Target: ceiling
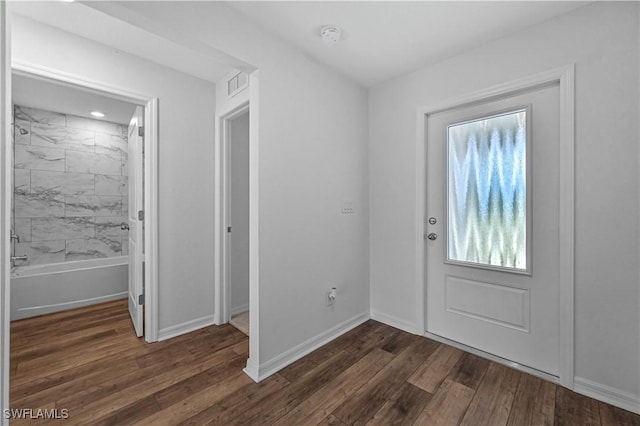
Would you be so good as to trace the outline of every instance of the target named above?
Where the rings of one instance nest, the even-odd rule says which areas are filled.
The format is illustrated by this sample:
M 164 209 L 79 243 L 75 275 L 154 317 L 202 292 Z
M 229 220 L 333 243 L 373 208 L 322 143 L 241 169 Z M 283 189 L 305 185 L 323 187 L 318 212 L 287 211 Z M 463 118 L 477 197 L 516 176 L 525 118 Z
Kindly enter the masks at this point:
M 225 3 L 286 42 L 295 46 L 318 62 L 322 63 L 366 87 L 370 87 L 385 81 L 438 62 L 590 3 L 585 1 L 263 1 L 231 1 Z M 188 38 L 180 28 L 169 28 L 144 17 L 134 17 L 126 2 L 95 2 L 25 1 L 12 3 L 12 10 L 21 15 L 99 42 L 112 47 L 212 82 L 218 81 L 233 70 L 234 59 L 227 54 L 216 50 L 198 40 Z M 336 44 L 325 43 L 318 34 L 324 25 L 337 25 L 343 30 L 343 41 Z M 136 27 L 134 22 L 145 22 L 146 30 Z M 180 6 L 189 10 L 189 1 Z
M 92 92 L 42 79 L 33 78 L 15 73 L 12 77 L 12 100 L 13 104 L 95 119 L 98 119 L 90 115 L 90 111 L 99 111 L 104 113 L 105 117 L 100 120 L 124 124 L 128 125 L 137 105 L 96 94 Z
M 314 58 L 365 86 L 369 87 L 472 49 L 488 42 L 565 13 L 589 3 L 582 1 L 414 1 L 407 2 L 395 1 L 237 1 L 227 3 L 244 14 L 261 26 L 301 49 Z M 343 41 L 333 45 L 325 42 L 319 37 L 320 29 L 326 25 L 338 25 L 343 33 Z

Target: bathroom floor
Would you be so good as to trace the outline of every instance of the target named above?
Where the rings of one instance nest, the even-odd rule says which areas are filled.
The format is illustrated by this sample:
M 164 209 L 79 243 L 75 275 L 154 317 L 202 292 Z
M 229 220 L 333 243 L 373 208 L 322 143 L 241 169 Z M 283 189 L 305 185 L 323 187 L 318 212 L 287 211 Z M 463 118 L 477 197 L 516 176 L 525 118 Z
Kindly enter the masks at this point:
M 230 319 L 229 323 L 243 333 L 249 336 L 249 311 L 244 312 L 234 316 Z

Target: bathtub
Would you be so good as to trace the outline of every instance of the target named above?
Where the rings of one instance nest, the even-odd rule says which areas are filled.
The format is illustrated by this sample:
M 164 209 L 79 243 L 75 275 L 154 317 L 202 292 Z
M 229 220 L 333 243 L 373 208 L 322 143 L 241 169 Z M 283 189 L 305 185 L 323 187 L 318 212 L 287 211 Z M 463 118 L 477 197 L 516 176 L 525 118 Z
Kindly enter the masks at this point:
M 126 298 L 128 290 L 128 256 L 83 260 L 52 264 L 25 266 L 17 266 L 11 270 L 11 320 L 15 320 L 119 299 Z

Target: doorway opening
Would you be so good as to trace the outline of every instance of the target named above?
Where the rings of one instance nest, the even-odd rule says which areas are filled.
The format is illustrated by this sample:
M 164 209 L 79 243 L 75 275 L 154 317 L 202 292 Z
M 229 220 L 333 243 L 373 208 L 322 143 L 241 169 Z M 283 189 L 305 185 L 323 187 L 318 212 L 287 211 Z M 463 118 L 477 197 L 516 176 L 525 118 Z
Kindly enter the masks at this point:
M 250 276 L 249 200 L 250 196 L 249 172 L 250 122 L 249 105 L 247 104 L 222 118 L 223 146 L 223 210 L 223 221 L 226 233 L 223 250 L 223 315 L 222 322 L 228 322 L 246 335 L 250 334 L 249 284 Z
M 11 242 L 8 262 L 11 266 L 11 321 L 127 298 L 134 333 L 148 342 L 157 341 L 156 296 L 157 233 L 156 204 L 157 183 L 155 159 L 157 99 L 138 96 L 115 89 L 15 63 L 12 75 L 13 85 L 12 108 L 13 137 L 12 153 L 6 165 L 13 175 L 10 222 Z

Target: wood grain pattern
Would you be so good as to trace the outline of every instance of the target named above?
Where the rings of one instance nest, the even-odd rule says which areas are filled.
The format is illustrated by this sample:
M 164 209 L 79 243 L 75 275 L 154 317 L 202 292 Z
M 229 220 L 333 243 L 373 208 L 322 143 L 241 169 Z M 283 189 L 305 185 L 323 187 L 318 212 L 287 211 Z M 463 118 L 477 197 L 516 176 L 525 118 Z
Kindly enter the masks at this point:
M 162 342 L 148 344 L 134 336 L 125 300 L 13 322 L 11 326 L 11 408 L 69 409 L 69 420 L 64 424 L 121 425 L 350 425 L 359 424 L 380 425 L 605 425 L 640 426 L 640 416 L 575 393 L 554 384 L 422 337 L 409 334 L 374 321 L 368 321 L 260 383 L 254 383 L 242 371 L 248 355 L 248 338 L 231 326 L 212 326 Z M 62 423 L 58 420 L 15 420 L 12 425 Z

